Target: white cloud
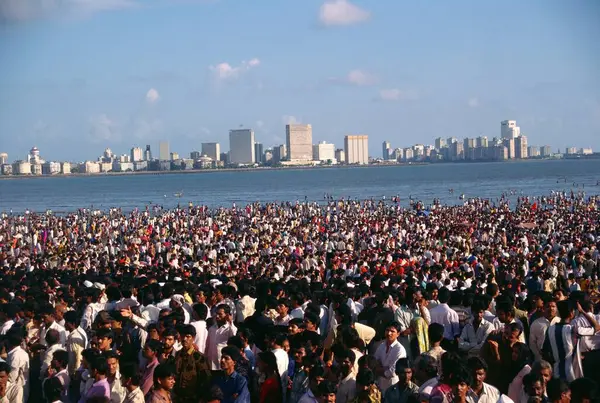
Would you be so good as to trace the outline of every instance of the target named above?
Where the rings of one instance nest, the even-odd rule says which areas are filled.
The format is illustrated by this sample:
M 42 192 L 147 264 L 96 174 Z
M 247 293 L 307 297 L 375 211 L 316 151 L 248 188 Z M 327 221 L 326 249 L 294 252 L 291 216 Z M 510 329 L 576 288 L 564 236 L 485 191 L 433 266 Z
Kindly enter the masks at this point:
M 480 104 L 480 103 L 477 97 L 473 97 L 469 99 L 467 103 L 469 107 L 474 108 L 478 107 Z
M 157 90 L 153 88 L 149 89 L 146 95 L 146 101 L 151 104 L 156 103 L 160 98 L 160 96 Z
M 359 70 L 353 70 L 347 75 L 346 80 L 351 84 L 361 86 L 370 85 L 374 84 L 377 80 L 375 76 L 363 71 Z
M 282 121 L 284 125 L 291 124 L 296 124 L 300 123 L 300 120 L 295 117 L 296 116 L 288 115 L 283 115 L 282 117 Z
M 147 140 L 156 139 L 158 134 L 162 133 L 163 127 L 163 122 L 158 119 L 150 119 L 140 118 L 135 121 L 134 126 L 133 132 L 134 136 L 138 139 L 145 139 Z
M 97 143 L 111 141 L 120 141 L 120 135 L 117 130 L 117 124 L 105 114 L 100 114 L 90 118 L 90 130 L 89 134 L 92 141 Z
M 0 20 L 15 21 L 26 21 L 56 16 L 62 18 L 76 16 L 86 16 L 98 12 L 114 10 L 134 7 L 139 5 L 138 0 L 0 0 Z
M 384 89 L 380 90 L 378 96 L 378 100 L 391 102 L 395 101 L 406 100 L 414 100 L 418 98 L 418 94 L 414 91 L 402 91 L 398 89 L 394 88 Z
M 226 62 L 223 62 L 214 66 L 209 67 L 210 69 L 218 80 L 229 80 L 238 78 L 242 74 L 247 71 L 260 65 L 260 61 L 258 58 L 254 58 L 247 62 L 243 61 L 239 66 L 233 66 Z
M 340 26 L 357 24 L 365 21 L 370 18 L 370 12 L 367 11 L 351 3 L 347 0 L 328 0 L 320 7 L 319 16 L 320 23 L 326 26 Z

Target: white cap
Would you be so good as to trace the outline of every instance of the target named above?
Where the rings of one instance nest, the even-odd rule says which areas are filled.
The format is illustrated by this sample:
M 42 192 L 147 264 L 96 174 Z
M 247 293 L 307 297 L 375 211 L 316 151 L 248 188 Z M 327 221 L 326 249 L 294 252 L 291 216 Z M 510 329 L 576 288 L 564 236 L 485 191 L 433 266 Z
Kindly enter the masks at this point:
M 88 288 L 92 287 L 94 284 L 88 280 L 87 280 L 85 281 L 84 281 L 83 285 Z

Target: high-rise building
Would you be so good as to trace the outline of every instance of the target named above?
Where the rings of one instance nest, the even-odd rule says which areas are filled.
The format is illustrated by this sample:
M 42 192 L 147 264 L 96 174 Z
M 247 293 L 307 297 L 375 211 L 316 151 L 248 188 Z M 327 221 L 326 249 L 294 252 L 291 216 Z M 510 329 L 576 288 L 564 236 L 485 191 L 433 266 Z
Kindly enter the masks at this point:
M 347 135 L 344 139 L 344 143 L 346 162 L 348 164 L 368 164 L 369 160 L 368 151 L 368 135 Z
M 345 152 L 344 149 L 336 149 L 335 153 L 335 157 L 338 162 L 344 162 L 344 164 L 346 160 L 345 156 Z
M 170 160 L 169 142 L 160 142 L 159 145 L 159 160 L 163 161 L 167 161 Z
M 465 158 L 464 147 L 464 142 L 455 141 L 455 142 L 450 143 L 449 148 L 449 156 L 450 160 L 456 161 L 458 160 L 462 160 Z
M 529 146 L 528 149 L 528 157 L 531 158 L 535 158 L 540 157 L 540 151 L 539 147 L 535 146 Z
M 391 143 L 388 141 L 384 141 L 382 144 L 382 156 L 383 160 L 388 160 L 390 159 L 391 147 Z
M 516 125 L 516 121 L 512 120 L 505 120 L 501 122 L 501 138 L 504 139 L 513 139 L 519 136 L 520 134 L 520 128 Z
M 332 163 L 336 161 L 335 154 L 335 144 L 329 143 L 323 141 L 313 146 L 313 160 L 318 161 L 326 162 L 331 161 Z
M 8 164 L 8 154 L 6 153 L 0 153 L 0 165 Z
M 254 133 L 252 129 L 239 129 L 235 130 L 230 130 L 229 135 L 230 144 L 229 159 L 229 164 L 252 164 L 255 162 Z
M 195 161 L 199 159 L 200 159 L 201 155 L 202 154 L 198 151 L 194 151 L 190 152 L 190 159 L 194 160 Z
M 152 156 L 151 147 L 150 145 L 146 145 L 146 148 L 144 154 L 144 160 L 146 161 L 150 161 L 152 160 Z
M 412 147 L 407 147 L 409 148 L 404 148 L 402 151 L 402 160 L 405 161 L 410 161 L 414 159 L 414 151 Z
M 503 145 L 507 148 L 508 152 L 508 156 L 507 159 L 514 159 L 516 158 L 515 149 L 515 139 L 513 138 L 504 138 L 503 143 Z
M 542 147 L 541 147 L 540 151 L 541 157 L 551 157 L 553 153 L 552 154 L 551 146 L 547 145 Z
M 255 142 L 254 146 L 255 150 L 254 152 L 255 154 L 255 162 L 258 163 L 262 163 L 263 161 L 263 144 L 258 142 Z
M 287 157 L 288 161 L 311 161 L 313 153 L 312 130 L 312 126 L 309 124 L 288 124 L 286 127 L 286 135 Z
M 132 162 L 135 162 L 143 160 L 143 152 L 142 148 L 138 147 L 133 147 L 131 150 L 130 155 L 131 153 L 130 158 Z
M 220 149 L 220 144 L 216 142 L 211 142 L 213 143 L 202 143 L 201 153 L 211 158 L 215 161 L 219 161 L 221 152 Z
M 275 163 L 279 162 L 286 159 L 287 157 L 287 148 L 285 144 L 280 144 L 282 145 L 274 146 L 273 148 L 272 161 Z
M 435 139 L 435 148 L 436 150 L 440 150 L 448 145 L 446 139 L 439 137 Z
M 527 159 L 528 157 L 528 150 L 527 137 L 523 135 L 520 135 L 514 139 L 515 149 L 515 158 L 520 159 Z
M 480 147 L 487 148 L 489 143 L 488 140 L 489 139 L 485 136 L 480 136 L 476 138 L 475 145 L 476 147 Z

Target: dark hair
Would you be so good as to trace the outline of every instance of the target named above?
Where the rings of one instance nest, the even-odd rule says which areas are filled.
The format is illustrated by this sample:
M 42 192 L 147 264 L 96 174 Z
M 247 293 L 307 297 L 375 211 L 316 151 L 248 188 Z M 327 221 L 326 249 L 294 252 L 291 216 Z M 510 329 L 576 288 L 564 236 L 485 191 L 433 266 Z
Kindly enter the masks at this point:
M 112 330 L 104 328 L 101 328 L 96 331 L 96 335 L 98 339 L 104 338 L 108 338 L 109 339 L 114 340 L 114 338 Z
M 395 365 L 395 373 L 398 374 L 402 373 L 403 372 L 408 368 L 411 368 L 410 361 L 407 359 L 409 358 L 402 358 L 398 360 Z
M 69 360 L 69 355 L 67 351 L 61 349 L 54 351 L 54 352 L 52 356 L 52 361 L 56 361 L 60 364 L 61 368 L 65 368 L 68 366 Z
M 451 292 L 448 288 L 444 287 L 440 289 L 438 293 L 438 301 L 441 303 L 448 303 L 451 297 Z
M 48 329 L 45 336 L 45 340 L 48 345 L 54 345 L 60 342 L 60 334 L 58 330 L 51 328 L 49 329 Z
M 63 390 L 63 386 L 60 378 L 56 377 L 50 377 L 43 382 L 43 388 L 44 394 L 47 400 L 51 402 L 52 401 L 59 400 L 61 396 Z
M 453 371 L 450 375 L 449 380 L 449 384 L 452 386 L 460 385 L 461 383 L 465 383 L 470 386 L 472 385 L 472 377 L 470 372 L 464 364 L 460 363 Z
M 546 391 L 550 402 L 554 402 L 560 400 L 563 393 L 569 392 L 569 385 L 563 380 L 559 378 L 552 378 L 546 385 Z
M 358 373 L 356 379 L 356 383 L 361 385 L 364 386 L 368 386 L 374 384 L 376 380 L 375 376 L 371 370 L 367 369 L 361 368 Z
M 174 377 L 175 375 L 175 371 L 170 365 L 166 364 L 160 364 L 154 369 L 153 381 L 155 385 L 158 383 L 159 379 L 164 379 L 170 377 Z
M 598 384 L 593 380 L 589 378 L 583 378 L 576 379 L 570 384 L 571 394 L 571 401 L 576 402 L 581 402 L 584 400 L 589 400 L 593 402 L 597 400 L 598 396 Z
M 163 351 L 164 347 L 163 343 L 161 341 L 153 339 L 148 339 L 145 344 L 144 348 L 150 349 L 152 351 L 156 353 L 159 353 Z
M 100 374 L 105 376 L 108 372 L 108 367 L 107 360 L 102 356 L 96 356 L 90 364 L 92 370 L 94 370 Z
M 336 388 L 337 385 L 332 382 L 328 380 L 325 380 L 319 384 L 317 392 L 318 396 L 324 396 L 336 393 L 337 387 Z
M 128 362 L 121 366 L 120 367 L 120 373 L 122 378 L 129 379 L 134 386 L 139 386 L 141 382 L 141 377 L 140 373 L 136 369 L 135 364 Z
M 200 320 L 206 320 L 208 314 L 208 310 L 205 304 L 199 303 L 195 304 L 192 306 L 194 312 Z
M 114 351 L 110 350 L 102 353 L 103 356 L 106 360 L 111 359 L 117 359 L 118 361 L 119 357 L 118 354 Z
M 179 332 L 182 337 L 187 335 L 191 335 L 192 337 L 196 337 L 196 329 L 193 325 L 189 324 L 188 325 L 184 325 L 180 327 L 180 331 Z
M 231 307 L 228 305 L 223 303 L 217 306 L 216 311 L 221 310 L 223 310 L 226 315 L 231 315 L 232 311 L 231 312 Z
M 207 402 L 214 401 L 216 400 L 221 401 L 224 399 L 224 395 L 220 387 L 216 385 L 213 385 L 209 390 L 204 393 L 204 401 Z
M 558 313 L 560 318 L 568 318 L 575 309 L 575 306 L 571 300 L 563 300 L 565 301 L 561 301 L 557 302 L 557 307 Z
M 229 356 L 233 361 L 237 361 L 240 357 L 241 356 L 240 351 L 236 346 L 227 346 L 221 349 L 221 356 Z
M 317 329 L 320 325 L 320 318 L 318 314 L 311 312 L 306 312 L 304 315 L 304 320 L 313 323 Z
M 11 369 L 10 365 L 3 361 L 1 361 L 0 364 L 0 372 L 4 372 L 8 375 L 10 374 L 11 370 Z
M 444 336 L 444 330 L 445 332 L 444 326 L 438 323 L 431 323 L 428 328 L 428 337 L 430 342 L 433 343 L 440 342 L 443 340 Z

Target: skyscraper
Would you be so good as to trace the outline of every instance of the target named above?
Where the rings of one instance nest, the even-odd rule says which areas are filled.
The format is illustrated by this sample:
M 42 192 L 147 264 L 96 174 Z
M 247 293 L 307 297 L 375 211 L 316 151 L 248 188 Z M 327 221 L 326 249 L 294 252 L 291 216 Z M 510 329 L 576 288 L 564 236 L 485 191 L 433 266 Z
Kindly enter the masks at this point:
M 335 144 L 329 143 L 323 141 L 313 146 L 313 160 L 316 161 L 328 162 L 335 163 L 336 158 L 335 157 Z
M 515 158 L 520 159 L 524 159 L 528 158 L 528 148 L 527 137 L 522 135 L 520 135 L 514 139 L 515 147 L 514 145 L 515 151 Z
M 163 161 L 167 161 L 170 160 L 171 155 L 170 157 L 169 143 L 167 142 L 160 142 L 159 145 L 159 160 Z
M 146 161 L 150 161 L 152 160 L 152 156 L 151 147 L 150 145 L 146 145 L 146 148 L 144 154 L 144 160 Z
M 290 124 L 286 126 L 287 159 L 290 161 L 311 161 L 313 152 L 312 145 L 313 147 L 312 138 L 312 126 L 309 124 Z
M 219 161 L 221 152 L 220 149 L 220 144 L 215 142 L 211 142 L 213 143 L 202 143 L 202 147 L 201 151 L 202 155 L 205 155 L 209 157 L 215 161 Z
M 258 142 L 255 142 L 254 146 L 255 150 L 255 162 L 258 163 L 262 163 L 263 161 L 263 144 Z
M 348 135 L 344 137 L 345 154 L 346 164 L 368 164 L 369 160 L 368 153 L 368 135 Z
M 131 153 L 130 157 L 132 162 L 135 162 L 143 160 L 143 150 L 139 147 L 133 147 L 131 150 L 130 155 Z
M 230 144 L 229 163 L 234 164 L 252 164 L 255 162 L 254 133 L 252 129 L 240 129 L 236 130 L 230 130 L 229 135 Z
M 512 120 L 505 120 L 501 122 L 501 138 L 504 139 L 513 139 L 519 136 L 520 134 L 520 128 L 516 125 L 516 121 Z
M 389 160 L 390 158 L 391 147 L 391 143 L 388 141 L 384 141 L 382 144 L 382 156 L 383 160 Z

